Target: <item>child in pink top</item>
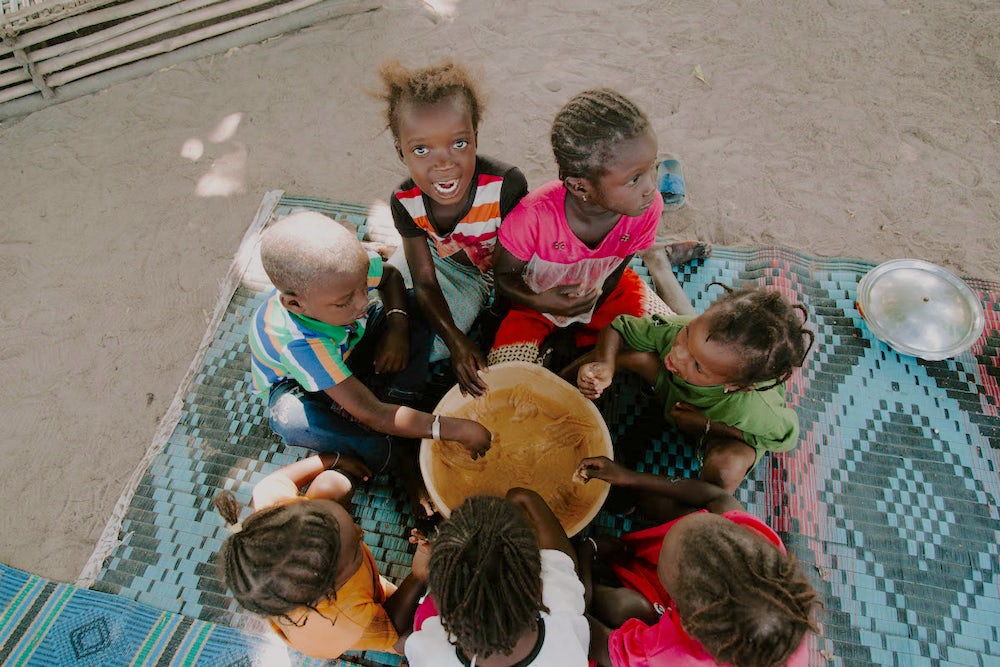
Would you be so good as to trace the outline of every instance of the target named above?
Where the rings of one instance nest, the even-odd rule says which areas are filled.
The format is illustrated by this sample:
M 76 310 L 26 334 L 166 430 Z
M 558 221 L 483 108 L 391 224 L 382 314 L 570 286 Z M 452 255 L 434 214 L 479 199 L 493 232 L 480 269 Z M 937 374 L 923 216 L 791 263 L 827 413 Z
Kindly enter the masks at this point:
M 772 528 L 746 511 L 726 490 L 696 479 L 673 479 L 629 470 L 604 457 L 583 459 L 577 474 L 585 480 L 595 479 L 660 497 L 663 518 L 676 517 L 659 526 L 625 535 L 619 540 L 589 541 L 580 554 L 581 565 L 599 556 L 606 560 L 625 589 L 596 584 L 592 590 L 591 657 L 598 665 L 616 667 L 713 667 L 717 664 L 768 667 L 805 667 L 808 663 L 808 633 L 818 631 L 813 617 L 820 605 L 818 594 Z
M 560 178 L 528 194 L 511 212 L 500 229 L 494 272 L 498 291 L 514 302 L 498 331 L 487 361 L 491 364 L 513 360 L 538 361 L 542 344 L 555 330 L 573 326 L 577 348 L 594 344 L 597 332 L 619 314 L 674 313 L 628 266 L 633 255 L 653 246 L 663 203 L 656 186 L 658 143 L 646 115 L 624 96 L 612 90 L 596 89 L 577 94 L 558 113 L 552 125 L 551 138 Z

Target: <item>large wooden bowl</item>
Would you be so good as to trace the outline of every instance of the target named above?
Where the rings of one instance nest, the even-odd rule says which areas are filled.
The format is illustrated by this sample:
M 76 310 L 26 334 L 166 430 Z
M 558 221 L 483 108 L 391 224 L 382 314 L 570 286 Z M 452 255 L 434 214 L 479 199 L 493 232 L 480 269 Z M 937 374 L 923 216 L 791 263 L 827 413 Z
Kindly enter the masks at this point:
M 510 488 L 520 486 L 537 491 L 554 511 L 569 536 L 576 534 L 594 518 L 607 497 L 609 486 L 601 480 L 592 480 L 584 485 L 573 478 L 579 462 L 584 457 L 603 455 L 613 459 L 611 438 L 603 418 L 592 402 L 582 396 L 577 389 L 541 366 L 523 362 L 507 362 L 491 367 L 485 378 L 489 385 L 488 393 L 480 399 L 462 395 L 457 385 L 446 393 L 434 411 L 440 415 L 476 419 L 493 433 L 492 447 L 485 456 L 474 462 L 464 448 L 452 441 L 423 439 L 419 459 L 421 471 L 431 498 L 443 516 L 448 517 L 451 510 L 472 495 L 504 496 Z

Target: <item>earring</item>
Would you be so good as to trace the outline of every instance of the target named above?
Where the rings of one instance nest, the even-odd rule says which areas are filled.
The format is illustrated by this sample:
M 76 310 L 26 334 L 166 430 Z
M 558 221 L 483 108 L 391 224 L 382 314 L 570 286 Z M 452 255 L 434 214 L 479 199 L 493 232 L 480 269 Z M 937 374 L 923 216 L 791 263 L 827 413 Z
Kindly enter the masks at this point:
M 588 197 L 586 193 L 585 192 L 582 196 L 582 200 L 583 202 L 587 202 L 588 201 Z

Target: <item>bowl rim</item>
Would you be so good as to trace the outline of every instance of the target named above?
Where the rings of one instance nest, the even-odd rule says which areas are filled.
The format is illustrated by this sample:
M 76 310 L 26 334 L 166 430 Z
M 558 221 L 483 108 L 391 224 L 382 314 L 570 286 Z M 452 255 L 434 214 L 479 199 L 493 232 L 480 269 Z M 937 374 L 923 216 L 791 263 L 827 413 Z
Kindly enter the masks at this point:
M 968 350 L 981 336 L 985 327 L 985 317 L 981 300 L 964 280 L 941 266 L 924 260 L 908 258 L 898 258 L 881 263 L 874 267 L 860 280 L 858 285 L 856 306 L 863 320 L 874 335 L 898 352 L 929 361 L 938 361 L 954 357 Z M 939 350 L 930 350 L 909 345 L 897 339 L 889 329 L 872 315 L 870 296 L 874 285 L 878 279 L 890 273 L 902 269 L 915 269 L 929 273 L 953 286 L 969 306 L 974 314 L 968 330 L 961 340 L 949 347 Z
M 433 438 L 423 438 L 420 443 L 419 456 L 419 468 L 429 494 L 435 506 L 444 518 L 449 518 L 451 511 L 445 504 L 432 483 L 431 463 Z M 571 537 L 582 530 L 593 520 L 603 507 L 610 490 L 610 485 L 600 480 L 592 480 L 588 483 L 600 482 L 603 487 L 589 511 L 574 524 L 566 529 L 567 536 Z M 594 403 L 579 394 L 588 412 L 594 417 L 607 450 L 603 454 L 614 461 L 614 445 L 606 422 Z M 536 363 L 521 361 L 507 361 L 490 366 L 490 371 L 522 368 L 533 372 L 544 371 L 553 379 L 575 392 L 579 390 L 551 371 Z M 477 399 L 470 396 L 462 396 L 460 388 L 457 383 L 440 399 L 433 412 L 437 414 L 442 405 L 461 398 L 460 406 Z

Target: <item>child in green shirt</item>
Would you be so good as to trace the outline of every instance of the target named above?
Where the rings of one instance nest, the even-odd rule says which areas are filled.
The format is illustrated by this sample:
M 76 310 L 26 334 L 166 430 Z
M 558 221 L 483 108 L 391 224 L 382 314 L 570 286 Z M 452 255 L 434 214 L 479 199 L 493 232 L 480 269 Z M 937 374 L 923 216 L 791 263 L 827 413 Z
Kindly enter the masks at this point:
M 617 367 L 635 372 L 652 385 L 658 398 L 663 402 L 665 419 L 675 422 L 682 434 L 697 440 L 703 457 L 701 479 L 733 492 L 766 451 L 789 451 L 798 444 L 798 417 L 785 405 L 783 384 L 801 364 L 815 339 L 812 331 L 803 327 L 808 313 L 801 304 L 792 304 L 779 293 L 754 286 L 722 294 L 701 316 L 643 317 L 620 316 L 601 332 L 596 349 L 582 359 L 577 375 L 577 385 L 585 396 L 595 400 L 611 383 Z

